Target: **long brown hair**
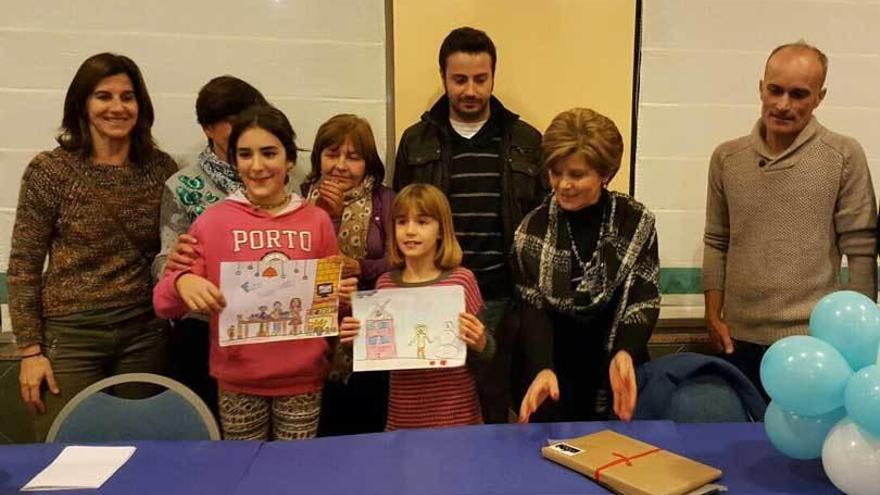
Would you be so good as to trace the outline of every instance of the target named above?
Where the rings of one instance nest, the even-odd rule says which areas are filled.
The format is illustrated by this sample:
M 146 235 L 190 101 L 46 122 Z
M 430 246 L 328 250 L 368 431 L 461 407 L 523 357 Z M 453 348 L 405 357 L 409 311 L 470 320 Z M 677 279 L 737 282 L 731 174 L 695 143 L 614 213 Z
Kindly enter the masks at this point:
M 99 83 L 105 78 L 120 74 L 126 74 L 131 81 L 138 106 L 138 117 L 130 136 L 131 142 L 129 159 L 134 163 L 140 163 L 152 154 L 157 146 L 150 131 L 154 121 L 154 109 L 140 70 L 133 60 L 123 55 L 105 52 L 91 56 L 81 64 L 69 86 L 65 97 L 63 117 L 59 133 L 55 140 L 66 150 L 80 154 L 85 159 L 93 153 L 93 146 L 88 118 L 88 100 Z

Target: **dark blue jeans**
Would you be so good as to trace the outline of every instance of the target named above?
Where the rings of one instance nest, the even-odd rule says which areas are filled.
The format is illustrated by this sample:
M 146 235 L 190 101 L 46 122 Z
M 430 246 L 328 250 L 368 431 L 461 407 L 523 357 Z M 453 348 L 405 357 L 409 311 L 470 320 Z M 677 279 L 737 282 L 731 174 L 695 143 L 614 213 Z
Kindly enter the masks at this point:
M 770 399 L 763 387 L 760 378 L 760 365 L 763 357 L 769 346 L 766 346 L 744 341 L 737 340 L 733 340 L 734 348 L 734 352 L 729 355 L 721 353 L 721 357 L 737 367 L 755 386 L 764 398 L 768 404 Z

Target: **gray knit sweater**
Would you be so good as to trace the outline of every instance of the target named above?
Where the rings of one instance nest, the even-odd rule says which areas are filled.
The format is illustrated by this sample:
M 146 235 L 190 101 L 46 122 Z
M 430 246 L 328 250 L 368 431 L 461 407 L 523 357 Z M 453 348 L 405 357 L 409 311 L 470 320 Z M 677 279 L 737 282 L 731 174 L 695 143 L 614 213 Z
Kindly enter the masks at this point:
M 843 288 L 839 276 L 842 254 L 847 256 L 850 288 L 877 299 L 875 231 L 877 212 L 873 188 L 864 152 L 856 140 L 826 130 L 814 117 L 789 148 L 775 157 L 769 152 L 762 137 L 761 121 L 757 123 L 751 134 L 722 144 L 713 153 L 709 170 L 703 265 L 704 290 L 724 290 L 723 316 L 735 339 L 766 345 L 788 335 L 807 333 L 809 315 L 816 302 L 827 293 Z

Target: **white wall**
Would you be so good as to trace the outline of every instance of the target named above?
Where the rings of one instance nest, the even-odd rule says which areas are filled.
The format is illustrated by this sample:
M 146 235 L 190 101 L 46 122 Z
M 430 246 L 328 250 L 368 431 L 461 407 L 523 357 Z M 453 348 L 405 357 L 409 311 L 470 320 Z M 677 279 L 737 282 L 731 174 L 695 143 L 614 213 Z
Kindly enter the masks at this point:
M 880 90 L 880 30 L 880 2 L 873 0 L 643 0 L 642 52 L 635 182 L 637 197 L 657 214 L 663 268 L 701 267 L 707 171 L 710 154 L 719 143 L 748 133 L 759 116 L 758 84 L 766 57 L 775 46 L 802 39 L 821 48 L 830 58 L 827 96 L 815 115 L 826 127 L 858 139 L 867 152 L 876 191 L 880 174 Z M 702 294 L 664 297 L 664 316 L 702 316 Z
M 386 148 L 386 39 L 385 0 L 43 0 L 36 1 L 0 0 L 0 155 L 0 272 L 6 271 L 20 177 L 25 166 L 38 151 L 55 147 L 54 136 L 60 123 L 65 92 L 79 64 L 90 55 L 107 50 L 129 56 L 141 67 L 156 110 L 156 122 L 153 129 L 161 148 L 173 155 L 181 166 L 192 163 L 206 141 L 195 120 L 195 96 L 202 85 L 215 75 L 230 74 L 249 81 L 287 114 L 297 132 L 299 147 L 310 148 L 318 125 L 337 112 L 356 113 L 370 120 L 382 155 Z M 308 173 L 308 153 L 303 153 L 298 164 L 298 179 Z

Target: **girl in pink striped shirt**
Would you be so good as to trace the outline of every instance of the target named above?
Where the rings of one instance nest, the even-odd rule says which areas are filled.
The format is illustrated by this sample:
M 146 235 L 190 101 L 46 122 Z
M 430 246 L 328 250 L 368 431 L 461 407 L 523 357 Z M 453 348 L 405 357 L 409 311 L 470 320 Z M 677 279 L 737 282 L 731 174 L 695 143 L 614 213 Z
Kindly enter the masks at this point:
M 467 345 L 471 358 L 489 359 L 494 349 L 494 341 L 485 331 L 484 326 L 476 316 L 483 307 L 483 301 L 475 277 L 471 271 L 461 266 L 462 252 L 454 234 L 451 211 L 448 201 L 440 190 L 428 184 L 412 184 L 400 191 L 392 205 L 391 212 L 394 224 L 394 235 L 389 237 L 387 253 L 393 270 L 381 276 L 376 283 L 376 289 L 449 285 L 459 285 L 464 288 L 466 311 L 459 315 L 459 336 Z M 467 366 L 456 368 L 405 370 L 391 371 L 388 415 L 386 430 L 481 424 L 482 418 L 473 375 Z M 343 343 L 351 343 L 359 332 L 360 322 L 352 317 L 345 317 L 340 325 L 340 337 Z

